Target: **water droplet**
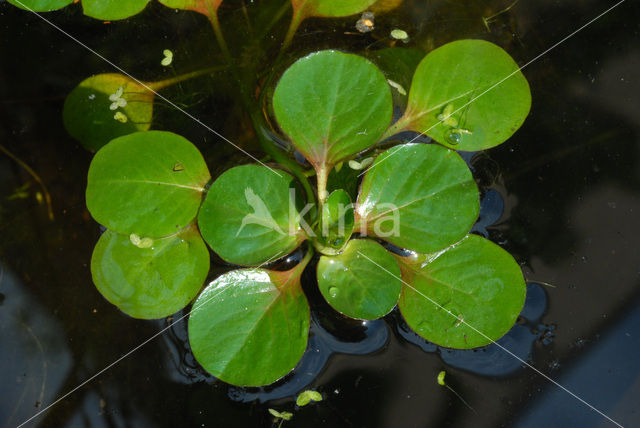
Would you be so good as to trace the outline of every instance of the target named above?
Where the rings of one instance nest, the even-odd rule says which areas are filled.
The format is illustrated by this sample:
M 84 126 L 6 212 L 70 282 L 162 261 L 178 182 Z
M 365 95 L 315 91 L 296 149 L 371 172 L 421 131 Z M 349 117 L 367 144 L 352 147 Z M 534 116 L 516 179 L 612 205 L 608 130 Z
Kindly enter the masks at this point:
M 332 241 L 331 246 L 335 248 L 340 248 L 344 242 L 344 238 L 340 237 L 338 237 Z
M 329 294 L 331 298 L 335 298 L 337 297 L 339 293 L 339 289 L 336 287 L 330 287 L 329 290 Z
M 449 131 L 446 137 L 448 143 L 452 145 L 456 145 L 460 143 L 461 139 L 462 138 L 460 133 L 458 132 L 453 131 Z

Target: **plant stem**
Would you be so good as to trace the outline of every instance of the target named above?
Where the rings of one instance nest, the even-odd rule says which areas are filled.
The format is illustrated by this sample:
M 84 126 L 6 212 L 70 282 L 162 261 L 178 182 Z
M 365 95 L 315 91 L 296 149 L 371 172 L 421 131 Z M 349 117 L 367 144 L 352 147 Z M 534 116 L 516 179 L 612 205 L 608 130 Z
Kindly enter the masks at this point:
M 209 19 L 213 28 L 217 42 L 225 58 L 230 65 L 232 63 L 232 59 L 221 29 L 217 13 L 217 10 L 210 10 Z
M 260 144 L 263 150 L 269 155 L 278 163 L 290 171 L 300 182 L 303 187 L 308 203 L 315 201 L 315 196 L 307 177 L 303 168 L 292 159 L 287 156 L 284 152 L 274 145 L 272 141 L 264 134 L 267 127 L 260 111 L 250 108 L 250 116 Z
M 299 27 L 301 23 L 306 17 L 303 12 L 304 6 L 299 8 L 294 8 L 292 18 L 289 27 L 282 45 L 281 50 L 279 56 L 288 48 L 292 40 L 294 35 Z
M 303 270 L 307 265 L 311 259 L 314 253 L 313 245 L 312 247 L 309 244 L 307 252 L 301 261 L 293 268 L 297 271 L 299 270 Z
M 413 119 L 406 113 L 387 129 L 380 139 L 381 142 L 401 132 L 407 131 L 410 124 Z
M 181 82 L 187 80 L 198 77 L 203 75 L 210 74 L 215 72 L 224 70 L 229 67 L 225 65 L 223 66 L 215 66 L 204 69 L 198 70 L 171 78 L 156 82 L 147 82 L 146 85 L 154 91 L 158 91 Z
M 40 185 L 42 189 L 47 206 L 48 210 L 48 216 L 51 221 L 54 221 L 54 216 L 52 206 L 51 198 L 46 186 L 36 172 L 31 168 L 23 161 L 9 151 L 2 145 L 0 143 L 0 150 L 17 163 L 31 175 Z
M 321 209 L 325 202 L 327 198 L 327 194 L 326 185 L 327 187 L 328 172 L 332 169 L 327 165 L 325 164 L 318 168 L 316 170 L 318 201 Z
M 266 36 L 273 26 L 278 22 L 291 6 L 290 1 L 285 1 L 283 5 L 276 13 L 271 20 L 260 34 L 258 38 L 262 39 Z

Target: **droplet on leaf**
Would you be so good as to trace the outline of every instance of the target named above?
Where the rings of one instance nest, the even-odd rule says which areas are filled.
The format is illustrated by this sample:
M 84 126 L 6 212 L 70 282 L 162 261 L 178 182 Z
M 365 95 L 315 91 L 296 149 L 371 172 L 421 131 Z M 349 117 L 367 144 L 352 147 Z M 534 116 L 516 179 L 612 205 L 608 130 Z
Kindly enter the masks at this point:
M 460 133 L 459 133 L 454 130 L 452 130 L 447 133 L 447 142 L 452 145 L 456 145 L 460 143 L 461 139 L 462 138 Z
M 332 298 L 336 298 L 337 297 L 339 293 L 339 289 L 336 287 L 330 287 L 329 289 L 329 293 Z

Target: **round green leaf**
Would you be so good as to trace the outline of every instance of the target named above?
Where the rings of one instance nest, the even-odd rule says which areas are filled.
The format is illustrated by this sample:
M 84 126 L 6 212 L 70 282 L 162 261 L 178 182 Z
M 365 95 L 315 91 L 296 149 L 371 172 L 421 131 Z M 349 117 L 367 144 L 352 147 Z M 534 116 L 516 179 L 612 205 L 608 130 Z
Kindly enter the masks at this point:
M 348 193 L 340 189 L 331 193 L 325 202 L 322 207 L 318 233 L 318 240 L 321 245 L 329 248 L 321 249 L 324 254 L 333 255 L 338 253 L 347 243 L 353 231 L 354 223 L 354 208 Z
M 118 20 L 127 18 L 137 14 L 143 10 L 149 1 L 150 0 L 82 0 L 82 3 L 84 14 L 91 17 L 102 20 Z
M 68 132 L 86 148 L 92 150 L 98 150 L 114 138 L 138 131 L 149 130 L 152 120 L 154 93 L 128 77 L 120 74 L 112 73 L 97 75 L 87 78 L 69 93 L 65 101 L 63 109 L 63 121 Z M 118 92 L 122 88 L 121 98 L 126 101 L 126 105 L 113 110 L 110 108 L 114 102 L 108 98 Z M 118 115 L 120 112 L 126 119 Z
M 352 15 L 363 11 L 378 0 L 291 0 L 294 10 L 303 10 L 304 16 L 331 17 L 342 17 Z
M 8 0 L 9 3 L 22 9 L 38 12 L 45 12 L 57 10 L 62 8 L 72 3 L 74 1 L 72 0 Z
M 440 143 L 459 150 L 476 151 L 496 146 L 508 139 L 522 124 L 529 112 L 531 101 L 530 89 L 527 81 L 512 58 L 498 46 L 482 40 L 461 40 L 444 45 L 429 53 L 420 63 L 414 75 L 409 95 L 409 101 L 404 117 L 399 120 L 408 122 L 406 129 L 427 134 Z
M 152 238 L 166 236 L 177 232 L 194 219 L 200 206 L 205 185 L 210 179 L 209 172 L 200 152 L 186 139 L 173 133 L 160 131 L 146 131 L 123 136 L 113 140 L 96 154 L 89 168 L 86 196 L 87 207 L 95 220 L 112 230 L 126 235 L 135 234 Z
M 303 269 L 299 265 L 290 272 L 272 272 L 262 269 L 246 269 L 231 271 L 219 277 L 206 288 L 195 301 L 189 320 L 189 341 L 195 358 L 211 374 L 228 383 L 241 386 L 259 386 L 269 384 L 279 379 L 293 369 L 304 353 L 307 344 L 310 310 L 300 284 L 300 275 Z
M 210 16 L 216 13 L 219 7 L 223 0 L 159 0 L 161 4 L 171 8 L 177 9 L 190 10 L 195 11 L 209 17 Z
M 241 265 L 256 265 L 286 254 L 297 247 L 305 239 L 300 224 L 300 215 L 298 211 L 304 202 L 298 191 L 293 177 L 286 173 L 255 165 L 245 165 L 230 169 L 217 178 L 210 188 L 198 216 L 198 223 L 204 239 L 219 256 L 231 263 Z
M 294 63 L 283 75 L 276 88 L 273 100 L 274 113 L 281 128 L 289 137 L 295 146 L 317 169 L 325 165 L 331 166 L 366 149 L 376 143 L 391 122 L 392 106 L 390 89 L 383 74 L 369 61 L 359 56 L 329 50 L 310 54 Z
M 350 241 L 342 253 L 336 256 L 321 256 L 317 266 L 317 276 L 319 289 L 327 302 L 340 313 L 353 318 L 369 320 L 380 318 L 390 312 L 398 301 L 402 286 L 400 278 L 400 269 L 394 257 L 379 244 L 371 240 L 359 239 Z
M 210 256 L 205 244 L 195 228 L 190 228 L 170 237 L 153 240 L 148 248 L 140 248 L 140 244 L 136 246 L 132 237 L 118 234 L 109 230 L 105 231 L 95 247 L 91 262 L 91 269 L 94 282 L 98 290 L 107 300 L 132 317 L 146 319 L 162 318 L 172 314 L 186 306 L 196 295 L 202 286 L 208 273 Z
M 413 260 L 405 259 L 401 262 L 405 284 L 399 302 L 401 312 L 410 327 L 425 339 L 442 346 L 461 349 L 467 349 L 486 345 L 501 338 L 514 324 L 524 305 L 526 286 L 520 267 L 510 254 L 488 240 L 475 235 L 469 235 L 460 242 L 438 253 L 420 257 Z
M 479 215 L 479 194 L 470 170 L 462 159 L 456 152 L 434 144 L 403 144 L 381 153 L 364 177 L 356 207 L 356 230 L 385 240 L 397 246 L 423 253 L 437 251 L 462 239 L 470 230 Z

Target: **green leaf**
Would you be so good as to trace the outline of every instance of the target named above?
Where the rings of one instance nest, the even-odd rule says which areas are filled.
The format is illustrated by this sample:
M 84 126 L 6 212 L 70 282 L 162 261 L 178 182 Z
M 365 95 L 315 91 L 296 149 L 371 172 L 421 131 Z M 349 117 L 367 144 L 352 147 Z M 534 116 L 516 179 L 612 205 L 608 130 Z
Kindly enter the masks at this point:
M 425 55 L 423 51 L 413 48 L 403 48 L 395 47 L 393 48 L 387 48 L 375 51 L 371 55 L 372 61 L 378 65 L 385 75 L 387 79 L 400 85 L 407 92 L 410 90 L 412 77 L 418 65 Z M 392 95 L 394 103 L 404 109 L 407 105 L 408 95 L 400 93 L 398 89 L 392 88 Z
M 68 132 L 86 148 L 92 150 L 98 150 L 112 139 L 138 131 L 149 130 L 152 121 L 153 105 L 155 94 L 128 77 L 120 74 L 113 73 L 96 75 L 86 79 L 73 89 L 66 99 L 63 108 L 63 121 Z M 111 110 L 111 105 L 115 102 L 108 98 L 116 93 L 123 87 L 121 98 L 126 101 L 126 106 Z M 126 122 L 120 121 L 115 118 L 117 112 L 123 113 L 126 117 Z
M 378 0 L 290 0 L 295 11 L 301 10 L 303 15 L 307 17 L 313 16 L 322 17 L 342 17 L 352 15 L 363 11 Z
M 379 244 L 371 240 L 357 239 L 349 242 L 342 253 L 336 256 L 322 256 L 318 262 L 317 271 L 318 286 L 325 299 L 334 309 L 343 314 L 353 318 L 369 320 L 380 318 L 390 312 L 397 303 L 402 287 L 400 279 L 400 269 L 394 257 Z
M 347 161 L 334 168 L 329 173 L 327 181 L 327 191 L 331 192 L 342 189 L 348 193 L 353 201 L 357 198 L 359 183 L 359 176 L 363 171 L 353 169 L 349 167 Z
M 316 401 L 317 402 L 322 401 L 323 397 L 319 392 L 312 390 L 306 390 L 300 393 L 296 399 L 296 405 L 300 407 L 306 406 L 308 404 L 312 401 Z
M 102 20 L 118 20 L 127 18 L 137 14 L 143 10 L 149 1 L 150 0 L 82 0 L 82 3 L 84 14 L 91 17 Z
M 458 150 L 475 151 L 493 147 L 505 141 L 521 126 L 529 112 L 531 101 L 531 96 L 528 83 L 512 58 L 498 46 L 482 40 L 459 40 L 445 45 L 432 51 L 422 60 L 413 77 L 407 109 L 403 118 L 397 121 L 407 129 L 426 134 L 440 143 Z
M 288 421 L 292 419 L 293 415 L 291 412 L 285 412 L 287 411 L 280 412 L 274 409 L 270 408 L 269 407 L 268 411 L 270 414 L 276 418 L 281 419 Z
M 488 240 L 475 235 L 469 235 L 460 242 L 440 252 L 412 259 L 400 258 L 405 283 L 399 303 L 400 310 L 409 326 L 421 336 L 430 341 L 444 347 L 467 349 L 486 345 L 501 338 L 514 324 L 524 305 L 526 286 L 520 267 L 510 254 Z
M 254 268 L 231 271 L 219 277 L 202 292 L 194 304 L 189 321 L 189 341 L 196 360 L 211 374 L 228 383 L 241 386 L 259 386 L 273 383 L 293 369 L 304 353 L 307 343 L 310 313 L 308 304 L 300 284 L 300 276 L 310 257 L 288 272 L 277 272 Z
M 423 253 L 437 251 L 462 239 L 470 230 L 479 215 L 479 197 L 477 187 L 468 166 L 456 152 L 434 144 L 406 144 L 394 147 L 380 154 L 364 177 L 356 207 L 356 230 L 385 240 L 397 246 Z
M 320 244 L 327 247 L 324 252 L 322 249 L 323 254 L 333 255 L 338 253 L 347 243 L 353 231 L 354 223 L 354 207 L 348 194 L 343 190 L 335 190 L 327 199 L 325 203 L 322 207 L 318 233 Z
M 198 216 L 199 227 L 205 240 L 217 254 L 229 263 L 241 265 L 256 265 L 286 254 L 296 248 L 305 238 L 300 222 L 299 210 L 304 203 L 293 177 L 286 173 L 255 165 L 244 165 L 227 170 L 212 184 Z
M 148 248 L 141 248 L 133 243 L 131 237 L 108 230 L 103 233 L 94 250 L 91 262 L 91 269 L 94 282 L 98 290 L 107 300 L 132 317 L 147 319 L 163 318 L 176 312 L 192 301 L 204 283 L 209 270 L 209 254 L 205 244 L 195 228 L 191 227 L 167 238 L 154 239 Z
M 390 89 L 383 74 L 370 62 L 362 57 L 330 50 L 310 54 L 294 63 L 283 75 L 276 88 L 273 100 L 274 113 L 281 128 L 289 137 L 297 149 L 318 169 L 331 166 L 364 150 L 376 143 L 391 122 L 392 106 Z
M 190 10 L 195 11 L 209 17 L 217 13 L 219 7 L 223 0 L 159 0 L 161 4 L 171 8 L 177 9 Z
M 96 154 L 89 168 L 86 196 L 87 207 L 95 220 L 112 230 L 126 235 L 133 234 L 153 238 L 165 236 L 175 233 L 191 222 L 198 212 L 205 186 L 210 179 L 209 172 L 200 152 L 186 139 L 170 132 L 156 131 L 146 131 L 123 136 L 113 140 Z
M 37 12 L 45 12 L 57 10 L 62 8 L 72 3 L 74 1 L 72 0 L 8 0 L 9 3 L 20 8 L 25 10 L 29 10 Z

